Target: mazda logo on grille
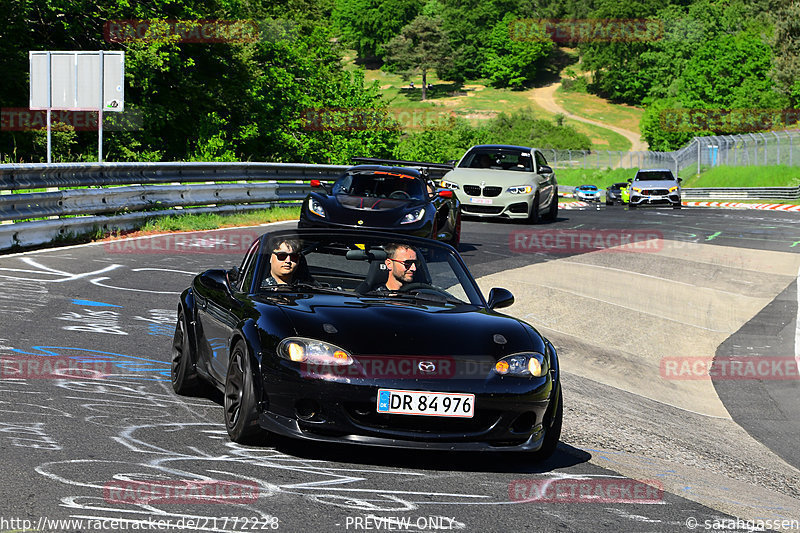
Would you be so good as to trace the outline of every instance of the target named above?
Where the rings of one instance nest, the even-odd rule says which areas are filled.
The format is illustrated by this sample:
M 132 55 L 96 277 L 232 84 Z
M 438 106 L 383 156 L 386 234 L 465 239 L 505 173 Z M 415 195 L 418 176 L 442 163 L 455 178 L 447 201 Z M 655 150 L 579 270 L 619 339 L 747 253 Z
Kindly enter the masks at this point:
M 427 361 L 422 361 L 418 363 L 418 367 L 420 371 L 430 373 L 435 371 L 436 370 L 436 366 L 433 362 Z

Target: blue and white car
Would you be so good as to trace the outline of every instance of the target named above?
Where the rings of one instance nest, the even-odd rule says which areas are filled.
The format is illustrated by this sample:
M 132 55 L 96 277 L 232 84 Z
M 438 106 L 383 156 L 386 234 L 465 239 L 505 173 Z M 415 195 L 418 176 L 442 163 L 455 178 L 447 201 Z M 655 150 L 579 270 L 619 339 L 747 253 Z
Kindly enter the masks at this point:
M 601 195 L 601 191 L 598 187 L 594 185 L 587 184 L 585 185 L 580 185 L 574 189 L 574 198 L 578 200 L 590 202 L 599 202 Z

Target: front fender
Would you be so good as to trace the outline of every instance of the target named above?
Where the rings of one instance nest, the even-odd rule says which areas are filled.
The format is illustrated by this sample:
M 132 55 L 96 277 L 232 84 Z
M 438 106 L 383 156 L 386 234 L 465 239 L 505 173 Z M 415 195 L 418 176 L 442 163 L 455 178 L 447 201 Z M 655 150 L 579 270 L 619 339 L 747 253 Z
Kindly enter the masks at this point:
M 263 390 L 263 384 L 261 366 L 261 362 L 263 355 L 260 335 L 257 321 L 251 318 L 247 318 L 238 324 L 234 333 L 231 338 L 229 349 L 229 353 L 232 353 L 233 348 L 238 341 L 242 340 L 245 344 L 251 367 L 253 374 L 253 385 L 259 405 L 264 397 Z
M 179 310 L 183 312 L 186 322 L 188 339 L 190 351 L 190 358 L 193 366 L 197 366 L 198 358 L 197 335 L 196 329 L 197 327 L 197 320 L 195 306 L 194 290 L 190 287 L 182 292 L 179 303 Z

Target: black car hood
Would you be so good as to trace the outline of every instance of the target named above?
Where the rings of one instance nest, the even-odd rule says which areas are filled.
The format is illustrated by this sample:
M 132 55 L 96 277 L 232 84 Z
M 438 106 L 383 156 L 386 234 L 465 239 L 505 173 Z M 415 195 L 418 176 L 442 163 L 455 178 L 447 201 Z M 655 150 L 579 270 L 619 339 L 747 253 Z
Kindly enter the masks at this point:
M 355 226 L 382 227 L 394 227 L 398 225 L 402 216 L 415 208 L 426 207 L 426 202 L 419 200 L 394 199 L 340 195 L 330 196 L 321 196 L 317 196 L 322 202 L 327 214 L 327 219 L 336 223 Z
M 545 349 L 541 338 L 515 319 L 470 305 L 435 304 L 418 300 L 402 300 L 390 297 L 358 298 L 360 297 L 321 294 L 287 295 L 271 301 L 280 308 L 293 326 L 295 335 L 331 342 L 355 355 L 404 355 L 489 356 L 496 358 L 513 353 L 532 350 L 541 352 Z
M 333 201 L 337 202 L 341 207 L 349 209 L 357 209 L 361 211 L 385 211 L 402 209 L 409 206 L 413 203 L 420 203 L 420 200 L 410 201 L 406 199 L 380 198 L 340 195 L 333 197 Z

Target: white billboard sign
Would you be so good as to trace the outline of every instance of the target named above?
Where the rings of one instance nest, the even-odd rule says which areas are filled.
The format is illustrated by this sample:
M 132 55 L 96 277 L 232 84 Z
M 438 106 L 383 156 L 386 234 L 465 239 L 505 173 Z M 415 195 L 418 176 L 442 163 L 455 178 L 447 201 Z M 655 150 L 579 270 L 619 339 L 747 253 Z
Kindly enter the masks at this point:
M 29 107 L 33 110 L 48 109 L 58 110 L 107 111 L 120 112 L 124 110 L 124 51 L 30 51 L 29 55 L 30 63 L 30 98 Z
M 88 111 L 98 111 L 98 161 L 103 161 L 102 134 L 103 111 L 123 112 L 124 108 L 124 51 L 29 51 L 30 71 L 30 88 L 29 109 L 34 110 L 47 110 L 47 163 L 51 162 L 51 110 Z

